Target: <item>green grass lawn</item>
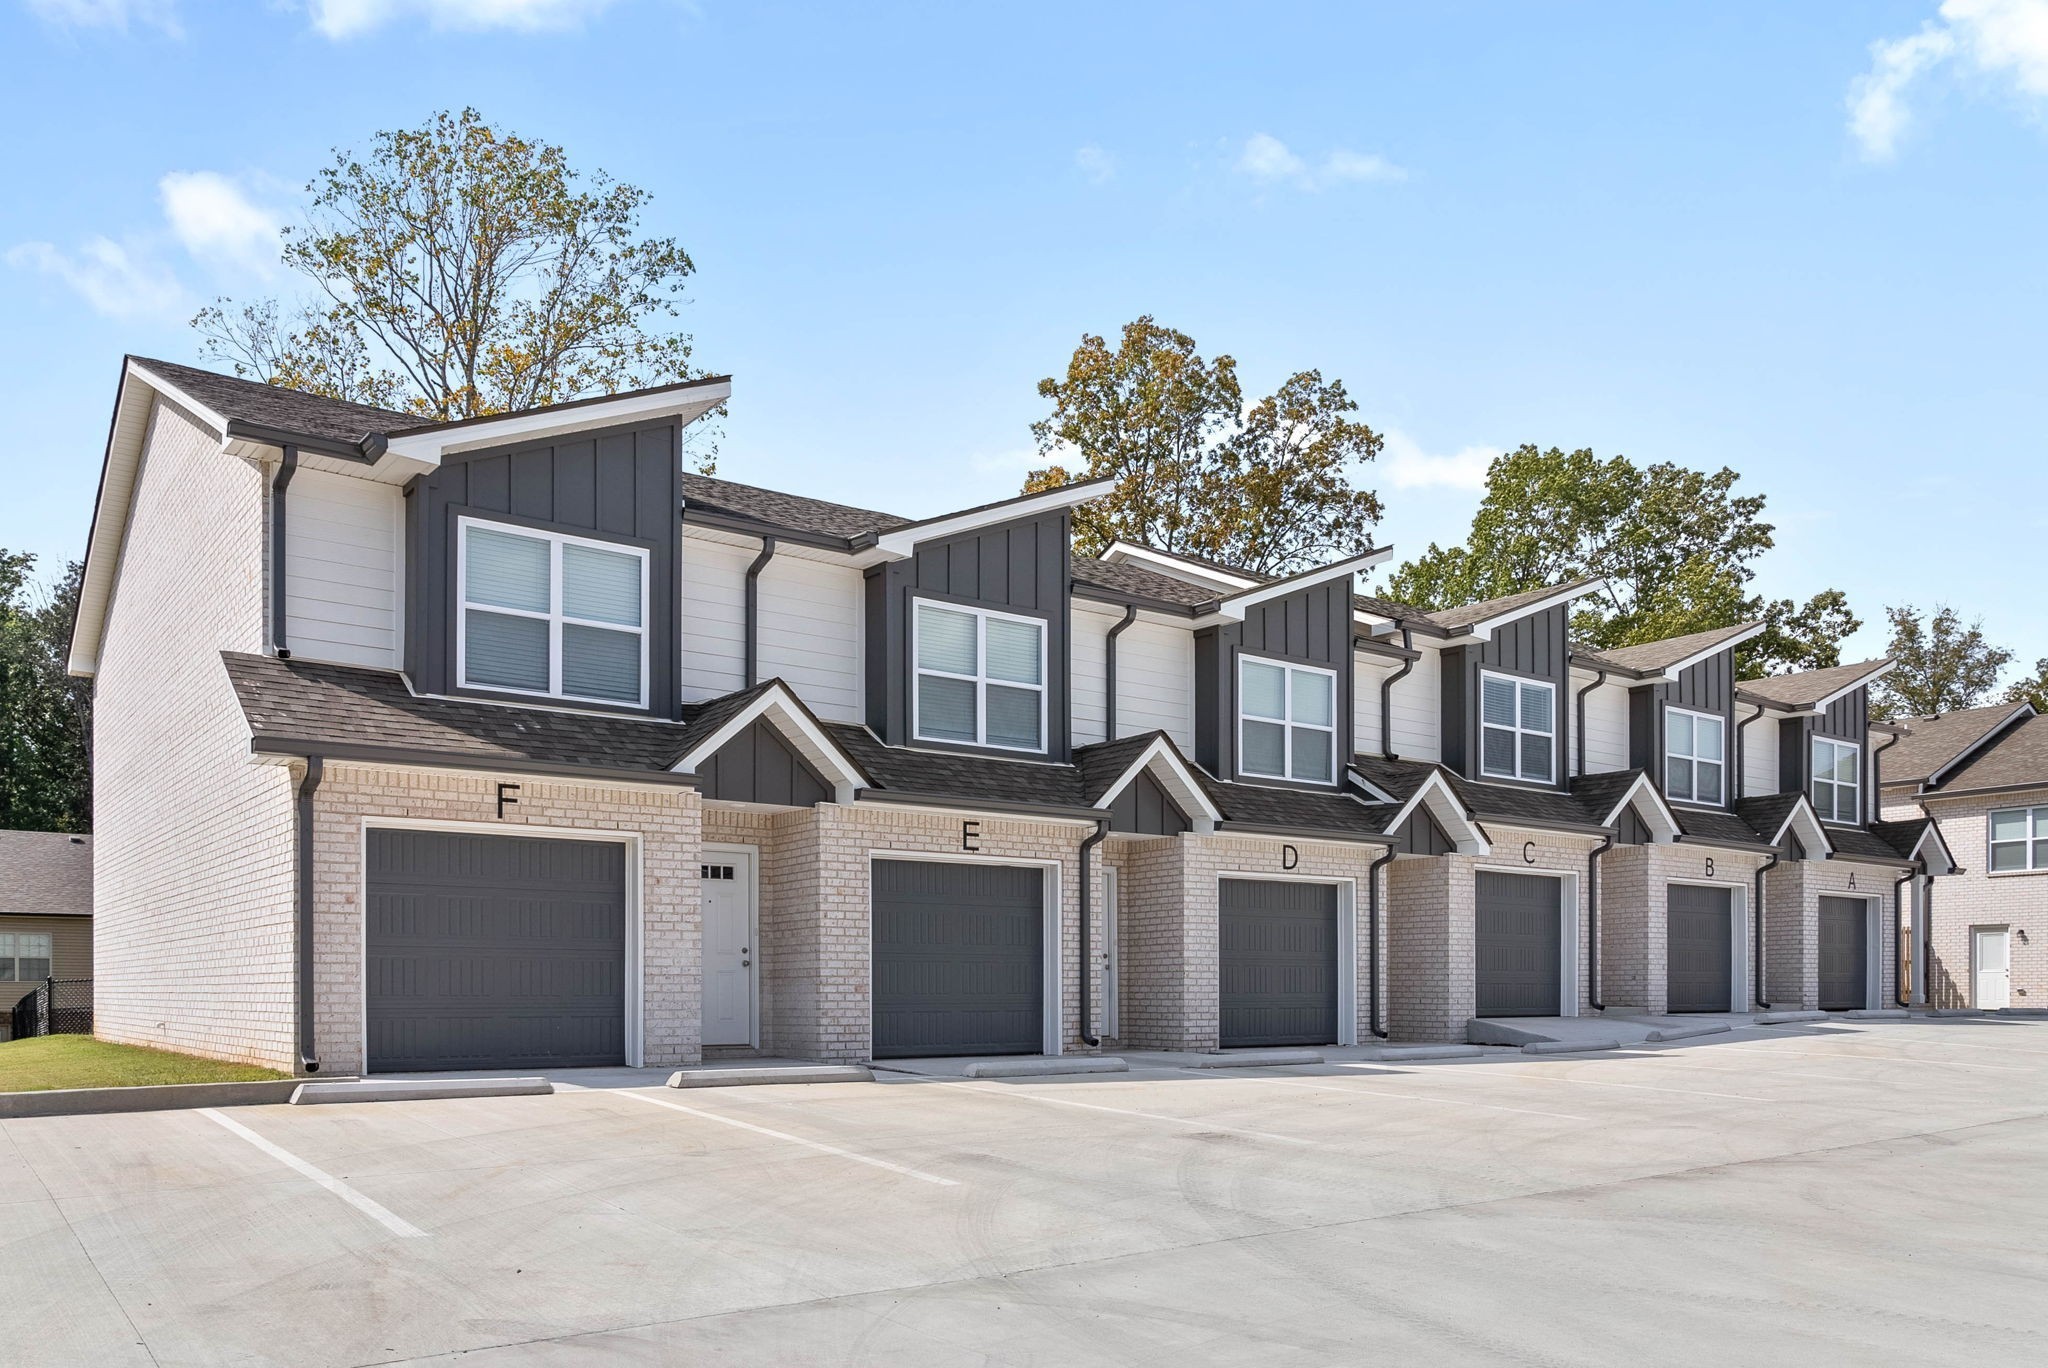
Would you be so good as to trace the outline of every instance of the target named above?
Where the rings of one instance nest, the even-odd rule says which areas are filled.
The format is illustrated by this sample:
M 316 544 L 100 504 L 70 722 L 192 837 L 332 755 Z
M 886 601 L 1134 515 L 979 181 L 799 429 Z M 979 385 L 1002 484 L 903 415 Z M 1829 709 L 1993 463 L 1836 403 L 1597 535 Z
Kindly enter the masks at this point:
M 111 1043 L 80 1035 L 55 1035 L 0 1043 L 0 1093 L 62 1089 L 142 1086 L 168 1084 L 270 1080 L 288 1076 L 273 1070 L 147 1048 Z

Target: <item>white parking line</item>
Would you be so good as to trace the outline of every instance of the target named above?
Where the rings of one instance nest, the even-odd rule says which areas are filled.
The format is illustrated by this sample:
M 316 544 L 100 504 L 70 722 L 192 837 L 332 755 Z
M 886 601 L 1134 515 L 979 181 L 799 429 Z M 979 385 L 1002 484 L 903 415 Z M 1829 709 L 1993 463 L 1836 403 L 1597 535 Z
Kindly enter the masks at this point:
M 927 1173 L 885 1160 L 857 1153 L 829 1144 L 761 1126 L 742 1120 L 631 1091 L 616 1091 L 605 1094 L 626 1098 L 781 1140 L 824 1153 L 939 1186 L 957 1186 L 955 1180 Z
M 200 1108 L 198 1112 L 298 1173 L 325 1188 L 401 1237 L 424 1238 L 428 1233 L 407 1222 L 345 1182 L 325 1172 L 212 1108 Z
M 962 1082 L 942 1081 L 940 1085 L 988 1096 L 1082 1109 L 1159 1121 L 1217 1133 L 1232 1134 L 1288 1145 L 1314 1147 L 1317 1142 L 1299 1138 L 1160 1113 L 1110 1106 Z
M 1259 1077 L 1258 1081 L 1366 1097 L 1476 1108 L 1586 1122 L 1592 1118 L 1570 1114 L 1454 1099 L 1433 1097 L 1411 1093 L 1390 1091 L 1378 1086 L 1374 1079 L 1351 1080 L 1368 1086 L 1360 1088 L 1346 1088 L 1289 1078 Z M 1185 1070 L 1190 1073 L 1200 1073 L 1213 1077 L 1214 1071 Z

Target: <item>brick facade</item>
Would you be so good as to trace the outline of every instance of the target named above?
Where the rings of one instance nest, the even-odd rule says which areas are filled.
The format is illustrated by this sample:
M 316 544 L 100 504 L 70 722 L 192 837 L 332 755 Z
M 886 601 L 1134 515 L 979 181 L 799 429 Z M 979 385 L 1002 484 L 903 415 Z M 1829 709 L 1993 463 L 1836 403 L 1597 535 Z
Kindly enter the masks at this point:
M 2010 1008 L 2048 1008 L 2048 870 L 1994 875 L 1989 872 L 1988 815 L 1992 810 L 2048 805 L 2048 785 L 2036 789 L 1954 798 L 1933 794 L 1920 797 L 1962 873 L 1933 879 L 1931 1005 L 1938 1007 L 1976 1007 L 1972 927 L 2009 929 Z M 1923 815 L 1918 804 L 1887 800 L 1886 817 L 1903 819 Z
M 1866 1005 L 1881 1008 L 1896 1006 L 1897 945 L 1894 883 L 1904 869 L 1846 860 L 1784 860 L 1765 875 L 1765 993 L 1774 1010 L 1812 1010 L 1819 1007 L 1819 900 L 1823 895 L 1859 898 L 1876 903 L 1878 935 L 1871 951 L 1878 957 L 1879 977 L 1877 1000 Z
M 1669 885 L 1676 882 L 1705 884 L 1730 889 L 1732 910 L 1745 952 L 1736 963 L 1746 967 L 1752 939 L 1748 915 L 1755 871 L 1768 855 L 1691 843 L 1619 845 L 1600 858 L 1600 976 L 1603 1005 L 1660 1014 L 1667 1010 Z M 1746 1010 L 1754 988 L 1746 987 L 1732 998 L 1734 1010 Z M 1745 984 L 1753 983 L 1753 973 L 1743 973 Z

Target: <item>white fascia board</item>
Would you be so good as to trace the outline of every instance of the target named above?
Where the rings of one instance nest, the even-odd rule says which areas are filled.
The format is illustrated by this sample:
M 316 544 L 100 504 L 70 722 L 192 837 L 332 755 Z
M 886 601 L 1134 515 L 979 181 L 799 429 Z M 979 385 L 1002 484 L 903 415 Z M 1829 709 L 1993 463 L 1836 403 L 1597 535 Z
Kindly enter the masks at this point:
M 445 456 L 478 449 L 569 434 L 592 429 L 673 416 L 686 425 L 731 398 L 730 381 L 720 381 L 714 384 L 674 387 L 604 400 L 510 414 L 487 421 L 432 429 L 390 438 L 386 454 L 415 461 L 429 468 L 439 465 Z
M 876 539 L 875 548 L 887 558 L 907 559 L 919 543 L 952 536 L 981 527 L 1074 507 L 1108 493 L 1115 483 L 1112 478 L 1080 482 L 1041 493 L 909 524 L 881 535 Z
M 1219 602 L 1216 616 L 1233 621 L 1242 621 L 1251 607 L 1338 578 L 1349 579 L 1364 570 L 1390 559 L 1394 552 L 1390 547 L 1375 550 L 1283 579 L 1262 584 L 1227 596 Z
M 1683 831 L 1673 810 L 1645 774 L 1640 774 L 1611 810 L 1601 819 L 1600 826 L 1615 826 L 1615 820 L 1624 809 L 1633 806 L 1652 830 L 1658 843 L 1672 843 Z
M 1093 805 L 1106 811 L 1140 773 L 1156 767 L 1156 775 L 1192 818 L 1213 824 L 1223 819 L 1223 814 L 1213 803 L 1195 776 L 1167 739 L 1162 736 L 1154 739 Z
M 756 721 L 766 716 L 833 785 L 836 803 L 853 803 L 855 789 L 872 786 L 872 781 L 823 730 L 787 689 L 777 682 L 692 749 L 671 768 L 674 773 L 693 773 L 696 767 Z
M 1752 639 L 1764 631 L 1767 624 L 1759 621 L 1741 632 L 1666 667 L 1663 672 L 1663 681 L 1676 682 L 1683 671 L 1710 658 L 1724 650 L 1728 650 Z M 1656 680 L 1644 680 L 1639 683 L 1652 683 Z
M 1797 829 L 1802 844 L 1810 854 L 1817 850 L 1825 856 L 1831 856 L 1834 852 L 1833 843 L 1828 839 L 1825 829 L 1806 795 L 1801 794 L 1798 801 L 1769 841 L 1772 846 L 1782 845 L 1787 831 Z
M 1812 715 L 1821 715 L 1834 702 L 1890 673 L 1896 667 L 1897 661 L 1887 660 L 1869 672 L 1814 703 L 1810 710 Z
M 1373 782 L 1355 768 L 1347 765 L 1346 770 L 1348 778 L 1357 786 L 1371 796 L 1375 803 L 1386 804 L 1394 803 L 1398 801 L 1392 794 Z
M 1175 577 L 1199 582 L 1206 587 L 1213 586 L 1234 590 L 1256 587 L 1261 581 L 1253 577 L 1235 574 L 1166 552 L 1134 543 L 1117 540 L 1105 552 L 1102 559 L 1112 562 L 1136 561 L 1159 568 Z
M 1604 581 L 1594 582 L 1567 588 L 1538 600 L 1488 618 L 1477 620 L 1465 629 L 1474 641 L 1483 641 L 1490 639 L 1493 629 L 1501 625 L 1556 606 L 1567 605 L 1604 588 Z
M 1928 873 L 1953 874 L 1959 867 L 1939 830 L 1938 825 L 1930 816 L 1925 830 L 1908 853 L 1908 859 L 1921 859 L 1931 841 L 1934 855 L 1927 857 Z M 1936 869 L 1937 857 L 1941 868 Z
M 1443 831 L 1454 839 L 1459 854 L 1486 856 L 1492 852 L 1482 828 L 1468 816 L 1463 806 L 1440 772 L 1433 771 L 1404 805 L 1385 825 L 1383 833 L 1391 837 L 1421 806 L 1426 806 Z

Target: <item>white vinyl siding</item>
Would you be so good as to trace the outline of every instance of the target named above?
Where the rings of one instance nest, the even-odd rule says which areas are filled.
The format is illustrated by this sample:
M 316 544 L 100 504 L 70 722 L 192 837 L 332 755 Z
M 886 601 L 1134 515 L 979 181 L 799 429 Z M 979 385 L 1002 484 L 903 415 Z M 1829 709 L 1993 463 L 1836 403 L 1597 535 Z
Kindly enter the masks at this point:
M 1480 678 L 1480 771 L 1483 776 L 1549 783 L 1556 779 L 1555 762 L 1557 713 L 1555 686 L 1547 683 L 1482 672 Z
M 1121 619 L 1121 612 L 1098 611 L 1083 600 L 1074 600 L 1070 617 L 1070 709 L 1073 746 L 1079 747 L 1107 740 L 1106 680 L 1107 634 Z M 1130 634 L 1128 629 L 1119 638 L 1119 651 Z
M 822 719 L 862 722 L 863 581 L 859 568 L 814 557 L 806 549 L 783 546 L 758 577 L 758 677 L 783 678 Z M 744 688 L 744 596 L 746 568 L 759 553 L 759 540 L 726 537 L 686 526 L 682 540 L 682 700 L 696 703 Z
M 1737 718 L 1742 760 L 1742 785 L 1735 796 L 1744 797 L 1767 795 L 1780 790 L 1779 748 L 1779 718 L 1769 712 L 1755 722 L 1747 722 L 1749 713 L 1739 713 Z
M 1318 783 L 1334 783 L 1338 765 L 1337 678 L 1335 672 L 1246 656 L 1239 659 L 1238 771 L 1244 775 Z
M 402 491 L 398 486 L 301 467 L 285 493 L 286 645 L 296 658 L 387 669 L 401 667 Z
M 1404 759 L 1433 762 L 1441 759 L 1439 726 L 1440 656 L 1435 650 L 1423 649 L 1412 670 L 1393 685 L 1391 699 L 1393 750 Z M 1382 685 L 1402 662 L 1358 655 L 1354 665 L 1354 735 L 1356 751 L 1369 754 L 1381 754 L 1380 706 Z
M 1595 688 L 1586 698 L 1584 728 L 1585 766 L 1588 775 L 1630 769 L 1629 732 L 1629 690 L 1611 682 Z M 1575 690 L 1593 682 L 1591 678 L 1575 681 Z M 1577 745 L 1575 741 L 1571 763 L 1577 764 Z
M 1141 617 L 1117 637 L 1118 692 L 1117 732 L 1124 737 L 1164 730 L 1183 751 L 1193 749 L 1193 634 L 1188 628 L 1149 621 Z M 1107 632 L 1123 617 L 1120 610 L 1075 600 L 1072 615 L 1072 705 L 1073 743 L 1078 747 L 1107 739 L 1105 677 Z
M 1848 823 L 1860 821 L 1860 750 L 1855 744 L 1822 737 L 1813 737 L 1811 751 L 1812 801 L 1821 819 Z
M 1722 717 L 1667 706 L 1665 718 L 1665 794 L 1673 800 L 1717 805 L 1723 802 L 1726 771 L 1726 728 Z
M 2018 872 L 2048 869 L 2048 807 L 1993 810 L 1988 815 L 1988 871 L 1992 873 Z

